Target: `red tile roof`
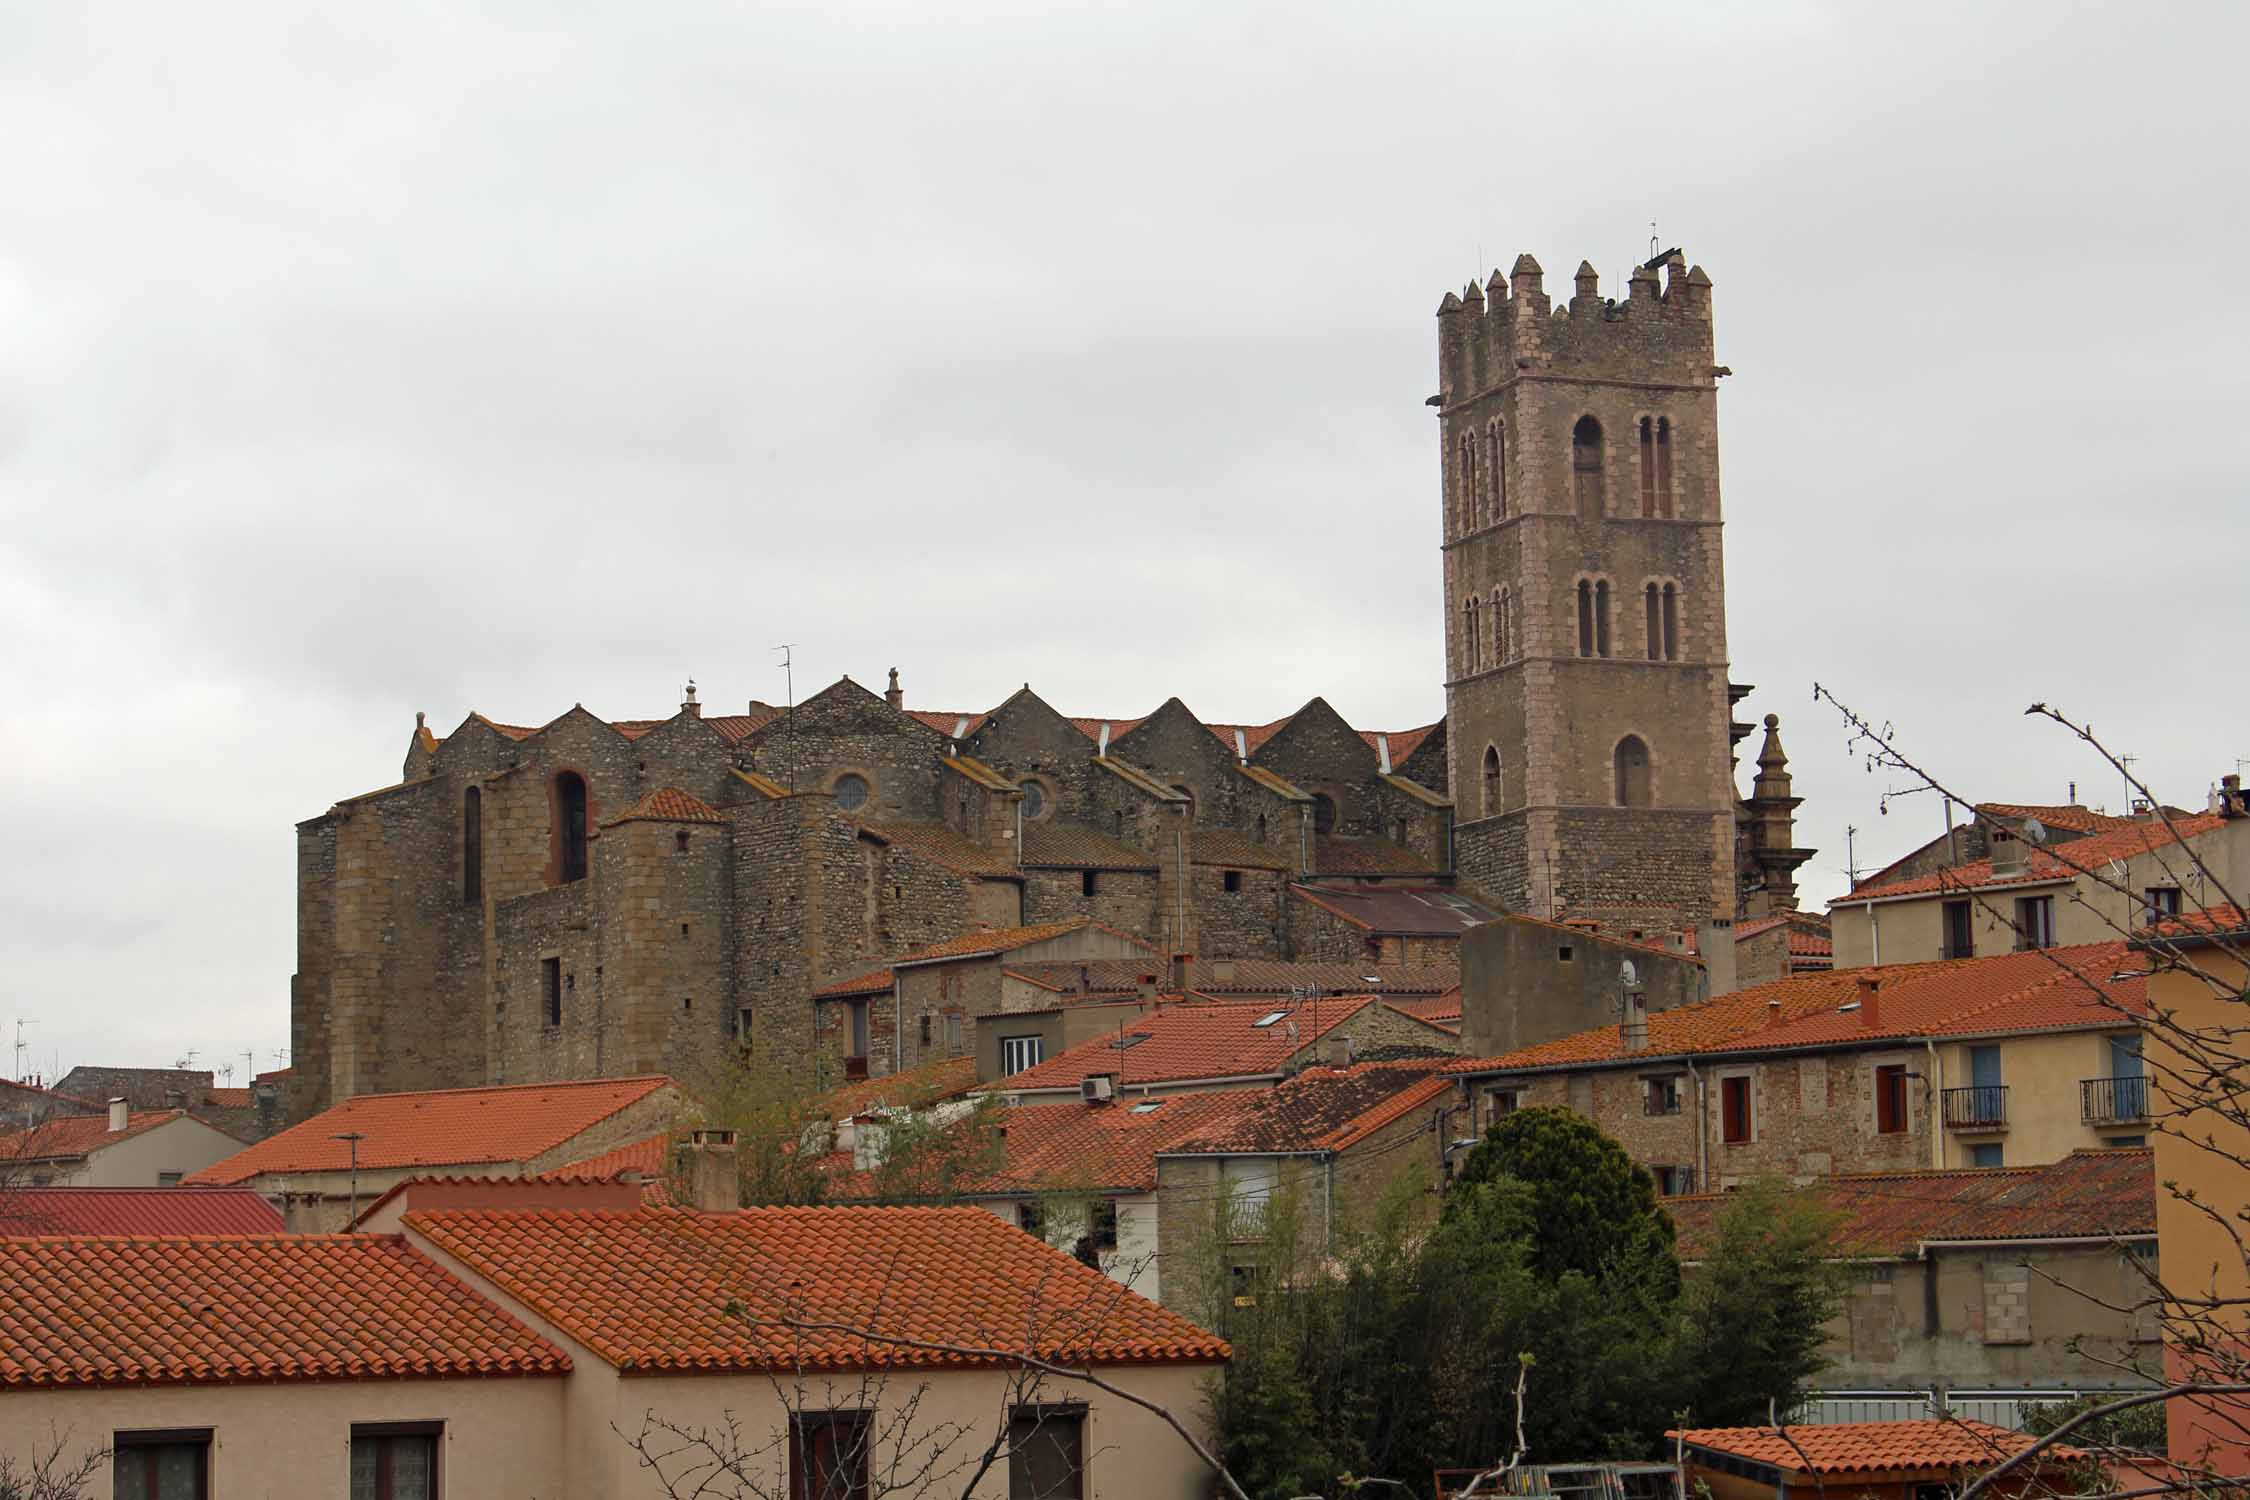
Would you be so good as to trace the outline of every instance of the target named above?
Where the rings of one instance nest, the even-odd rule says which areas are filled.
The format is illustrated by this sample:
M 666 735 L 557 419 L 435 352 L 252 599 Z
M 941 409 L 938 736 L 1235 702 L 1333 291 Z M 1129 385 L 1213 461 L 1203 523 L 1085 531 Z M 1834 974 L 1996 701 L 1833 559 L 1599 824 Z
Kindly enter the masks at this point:
M 1224 1342 L 978 1208 L 758 1208 L 727 1214 L 652 1209 L 633 1213 L 442 1212 L 410 1214 L 405 1222 L 619 1368 L 633 1374 L 997 1365 L 998 1359 L 915 1348 L 898 1340 L 1007 1351 L 1092 1364 L 1205 1363 L 1226 1358 Z M 804 1324 L 837 1324 L 866 1333 L 804 1328 Z
M 669 1133 L 660 1132 L 613 1148 L 578 1159 L 545 1176 L 554 1177 L 608 1179 L 629 1171 L 639 1173 L 645 1178 L 662 1178 L 666 1173 L 670 1139 Z
M 1103 1104 L 1070 1103 L 1006 1110 L 999 1115 L 1001 1161 L 996 1170 L 965 1185 L 971 1194 L 1010 1196 L 1057 1190 L 1119 1192 L 1152 1192 L 1157 1185 L 1156 1154 L 1177 1140 L 1236 1110 L 1243 1093 L 1209 1091 L 1177 1094 L 1147 1101 L 1116 1100 Z M 853 1170 L 850 1154 L 840 1152 L 833 1155 L 830 1196 L 841 1202 L 873 1193 L 875 1173 Z M 953 1127 L 958 1131 L 971 1128 L 965 1120 Z
M 1090 927 L 1101 926 L 1083 915 L 1046 923 L 967 933 L 911 951 L 891 961 L 894 966 L 934 960 L 1009 953 Z M 1115 932 L 1103 926 L 1102 931 Z
M 606 827 L 633 821 L 662 821 L 718 824 L 726 821 L 719 812 L 699 799 L 675 787 L 665 786 L 650 791 L 626 810 L 602 825 Z
M 1387 999 L 1440 996 L 1459 989 L 1459 965 L 1439 964 L 1401 966 L 1253 959 L 1197 959 L 1189 966 L 1188 989 L 1218 998 L 1257 995 L 1285 996 L 1310 989 L 1330 994 L 1377 994 Z M 1071 960 L 1061 959 L 1010 962 L 1008 971 L 1024 980 L 1061 993 L 1118 995 L 1137 991 L 1145 978 L 1169 986 L 1169 965 L 1157 954 L 1143 958 Z
M 1023 865 L 1075 869 L 1153 871 L 1159 868 L 1155 859 L 1145 852 L 1080 824 L 1044 821 L 1027 823 L 1023 829 L 1022 858 Z
M 1829 903 L 1832 911 L 1861 901 L 2072 879 L 2084 871 L 2097 870 L 2110 861 L 2143 855 L 2216 830 L 2224 821 L 2215 814 L 2201 814 L 2174 820 L 2170 830 L 2162 822 L 2137 822 L 2051 847 L 2029 846 L 2022 871 L 1997 876 L 1990 858 L 1898 881 L 1864 885 Z
M 359 1132 L 357 1163 L 364 1170 L 528 1162 L 671 1084 L 669 1078 L 647 1077 L 356 1096 L 187 1178 L 189 1184 L 240 1184 L 262 1174 L 347 1171 L 351 1163 L 349 1144 L 333 1137 L 344 1132 Z
M 1974 958 L 1804 973 L 1649 1016 L 1647 1045 L 1628 1053 L 1615 1025 L 1574 1034 L 1493 1058 L 1465 1060 L 1453 1066 L 1457 1072 L 1492 1072 L 1717 1052 L 1842 1046 L 1901 1037 L 1999 1034 L 2016 1031 L 2121 1028 L 2146 1010 L 2146 979 L 2121 941 Z M 1872 978 L 1880 983 L 1872 1025 L 1861 1001 L 1860 980 Z M 2086 975 L 2101 994 L 2090 994 L 2072 971 Z
M 47 1187 L 13 1186 L 0 1190 L 0 1236 L 113 1235 L 153 1236 L 279 1234 L 285 1227 L 281 1216 L 265 1199 L 249 1189 L 165 1187 Z
M 1807 1189 L 1839 1216 L 1836 1243 L 1841 1253 L 1858 1256 L 1912 1255 L 1923 1242 L 1950 1240 L 2001 1241 L 2098 1236 L 2146 1237 L 2156 1231 L 2153 1156 L 2148 1149 L 2076 1151 L 2059 1162 L 2041 1166 L 1848 1174 L 1822 1180 Z M 1678 1229 L 1681 1256 L 1693 1259 L 1708 1253 L 1723 1193 L 1669 1197 L 1664 1202 Z
M 1190 859 L 1192 863 L 1286 872 L 1291 868 L 1288 860 L 1248 835 L 1225 829 L 1197 829 L 1190 832 Z
M 829 1092 L 820 1099 L 820 1111 L 829 1119 L 843 1119 L 885 1106 L 918 1109 L 968 1094 L 977 1084 L 977 1062 L 972 1056 L 931 1061 L 901 1072 L 850 1083 Z
M 1276 1073 L 1296 1054 L 1374 1001 L 1365 995 L 1299 1003 L 1294 1010 L 1277 1002 L 1170 1005 L 1122 1024 L 1119 1035 L 1091 1039 L 990 1086 L 1001 1093 L 1046 1089 L 1075 1089 L 1088 1074 L 1114 1073 L 1123 1087 Z M 1270 1015 L 1279 1017 L 1265 1026 L 1255 1024 Z
M 2055 805 L 2017 804 L 1989 802 L 1976 805 L 1975 811 L 1994 817 L 2013 819 L 2036 819 L 2046 827 L 2081 833 L 2095 833 L 2133 825 L 2134 818 L 2099 813 L 2077 804 Z
M 0 1283 L 9 1289 L 0 1307 L 0 1387 L 57 1387 L 560 1374 L 570 1369 L 568 1357 L 451 1277 L 397 1236 L 271 1236 L 244 1237 L 0 1239 Z
M 253 1106 L 253 1091 L 249 1088 L 213 1087 L 206 1091 L 205 1102 L 209 1107 L 227 1109 L 247 1109 Z
M 1894 1470 L 1955 1469 L 1987 1465 L 2016 1453 L 2036 1441 L 2029 1435 L 1969 1419 L 1953 1418 L 1915 1421 L 1792 1425 L 1786 1438 L 1771 1428 L 1751 1427 L 1696 1429 L 1666 1433 L 1691 1447 L 1730 1455 L 1794 1473 L 1832 1474 Z M 2057 1463 L 2083 1458 L 2083 1451 L 2059 1445 L 2049 1451 Z
M 1468 928 L 1494 919 L 1500 914 L 1445 886 L 1394 886 L 1372 887 L 1294 884 L 1290 888 L 1293 897 L 1309 902 L 1353 925 L 1379 935 L 1457 937 Z
M 183 1109 L 130 1112 L 125 1129 L 111 1132 L 107 1113 L 52 1116 L 30 1129 L 0 1136 L 0 1161 L 46 1161 L 76 1159 L 141 1135 L 188 1115 Z
M 814 990 L 811 997 L 817 1000 L 850 998 L 887 993 L 892 986 L 893 978 L 890 968 L 886 966 L 835 981 Z
M 901 848 L 957 873 L 987 878 L 1020 878 L 1021 873 L 1011 855 L 979 845 L 952 828 L 942 824 L 862 822 L 860 828 L 881 842 Z
M 1343 1151 L 1389 1124 L 1455 1092 L 1455 1080 L 1437 1073 L 1434 1060 L 1362 1063 L 1340 1070 L 1320 1067 L 1305 1070 L 1266 1090 L 1243 1090 L 1219 1096 L 1233 1106 L 1208 1123 L 1164 1148 L 1164 1154 L 1189 1155 Z
M 1314 868 L 1320 875 L 1386 875 L 1429 876 L 1435 873 L 1427 860 L 1385 838 L 1375 837 L 1352 838 L 1322 835 L 1315 838 Z

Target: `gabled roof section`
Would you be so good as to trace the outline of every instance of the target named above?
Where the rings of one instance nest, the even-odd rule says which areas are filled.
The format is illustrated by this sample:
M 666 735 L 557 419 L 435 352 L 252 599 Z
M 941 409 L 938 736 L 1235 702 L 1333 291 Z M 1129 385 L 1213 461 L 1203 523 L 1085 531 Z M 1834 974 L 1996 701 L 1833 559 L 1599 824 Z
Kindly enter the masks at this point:
M 1298 788 L 1284 777 L 1263 766 L 1252 764 L 1237 765 L 1238 772 L 1266 790 L 1291 801 L 1310 803 L 1312 799 L 1310 795 Z
M 828 1000 L 856 998 L 888 993 L 895 980 L 889 965 L 877 968 L 826 984 L 812 991 L 813 1000 Z
M 1229 829 L 1191 829 L 1190 836 L 1190 863 L 1284 872 L 1291 870 L 1290 864 L 1277 853 L 1248 835 Z
M 1237 1108 L 1238 1093 L 1213 1091 L 1172 1095 L 1143 1110 L 1124 1100 L 1095 1105 L 1073 1102 L 1006 1111 L 1000 1130 L 998 1168 L 968 1183 L 948 1185 L 977 1196 L 1011 1196 L 1052 1191 L 1150 1192 L 1157 1187 L 1156 1155 L 1174 1142 Z M 852 1170 L 849 1155 L 834 1157 L 829 1190 L 838 1202 L 872 1194 L 874 1174 Z M 967 1120 L 954 1129 L 967 1130 Z
M 1361 731 L 1362 737 L 1368 740 L 1373 748 L 1382 749 L 1375 741 L 1381 739 L 1387 743 L 1390 765 L 1394 772 L 1409 760 L 1433 732 L 1443 727 L 1443 719 L 1430 724 L 1407 730 L 1383 732 Z
M 623 812 L 603 823 L 604 828 L 634 821 L 651 821 L 714 824 L 723 824 L 725 820 L 719 812 L 692 795 L 671 785 L 652 790 Z
M 2079 804 L 2052 805 L 1989 802 L 1976 804 L 1975 811 L 1988 816 L 2016 820 L 2035 819 L 2047 828 L 2088 834 L 2132 826 L 2135 821 L 2132 817 L 2112 815 L 2091 810 Z
M 672 1084 L 661 1075 L 631 1078 L 355 1096 L 187 1178 L 187 1184 L 239 1184 L 267 1174 L 349 1171 L 352 1159 L 346 1142 L 333 1137 L 346 1132 L 359 1132 L 357 1163 L 364 1170 L 528 1162 Z
M 1165 1155 L 1245 1155 L 1344 1151 L 1388 1125 L 1457 1091 L 1456 1081 L 1439 1073 L 1434 1060 L 1362 1063 L 1341 1070 L 1319 1067 L 1305 1070 L 1267 1090 L 1242 1091 L 1223 1096 L 1233 1102 L 1233 1109 L 1164 1148 Z
M 892 967 L 928 962 L 1010 953 L 1085 929 L 1097 927 L 1120 937 L 1127 937 L 1140 947 L 1149 947 L 1140 940 L 1093 922 L 1090 918 L 1081 915 L 1047 923 L 961 934 L 941 942 L 913 950 L 892 960 Z
M 689 1374 L 1003 1365 L 1013 1352 L 1078 1364 L 1216 1363 L 1228 1354 L 1224 1342 L 979 1208 L 753 1208 L 730 1214 L 653 1209 L 633 1213 L 441 1212 L 408 1214 L 406 1225 L 531 1307 L 623 1372 Z M 913 1343 L 1001 1350 L 1001 1357 L 926 1350 Z M 816 1324 L 873 1330 L 900 1343 L 826 1331 Z
M 1172 803 L 1185 803 L 1190 800 L 1185 794 L 1163 784 L 1145 772 L 1106 755 L 1096 757 L 1091 764 L 1114 775 L 1150 797 Z
M 2068 880 L 2115 860 L 2124 860 L 2176 846 L 2183 839 L 2192 839 L 2217 830 L 2225 821 L 2215 814 L 2200 814 L 2174 820 L 2171 828 L 2158 821 L 2132 823 L 2127 827 L 2089 835 L 2051 848 L 2030 845 L 2021 871 L 1996 874 L 1992 860 L 1986 859 L 1912 878 L 1880 884 L 1865 884 L 1830 902 L 1831 912 L 1864 901 Z
M 1351 765 L 1355 778 L 1375 774 L 1379 761 L 1374 744 L 1352 727 L 1322 698 L 1315 696 L 1251 752 L 1255 764 L 1281 769 L 1316 762 L 1326 765 L 1338 757 Z
M 1837 1475 L 1892 1470 L 1980 1471 L 2032 1445 L 2037 1440 L 2027 1434 L 1960 1417 L 1933 1420 L 1792 1425 L 1786 1435 L 1765 1427 L 1694 1429 L 1666 1433 L 1690 1448 L 1722 1454 L 1792 1474 Z M 2085 1450 L 2058 1445 L 2041 1455 L 2056 1464 L 2083 1460 Z
M 1396 774 L 1382 774 L 1379 779 L 1385 784 L 1424 805 L 1433 808 L 1449 808 L 1454 805 L 1451 799 L 1417 782 Z
M 1277 1002 L 1187 1004 L 1166 1007 L 1124 1023 L 1116 1035 L 1092 1039 L 989 1086 L 998 1093 L 1077 1088 L 1085 1077 L 1100 1073 L 1115 1074 L 1121 1086 L 1181 1084 L 1199 1080 L 1264 1076 L 1280 1072 L 1293 1056 L 1375 1001 L 1363 995 L 1302 1002 L 1293 1009 Z
M 940 757 L 940 765 L 988 790 L 1011 793 L 1021 792 L 1017 783 L 981 762 L 968 756 L 952 755 Z
M 729 767 L 730 783 L 745 788 L 749 793 L 766 800 L 780 800 L 792 795 L 789 788 L 760 772 L 736 767 Z
M 821 1099 L 821 1109 L 830 1119 L 845 1119 L 881 1108 L 922 1109 L 969 1093 L 977 1083 L 977 1065 L 974 1057 L 936 1059 L 898 1073 L 849 1083 L 829 1092 Z
M 7 1285 L 10 1315 L 0 1319 L 0 1389 L 188 1385 L 278 1381 L 564 1374 L 569 1357 L 452 1278 L 397 1236 L 135 1237 L 0 1240 L 0 1285 Z
M 1027 866 L 1074 869 L 1153 871 L 1159 867 L 1155 859 L 1143 851 L 1102 834 L 1083 824 L 1055 821 L 1026 822 L 1023 831 L 1021 862 Z
M 902 713 L 929 728 L 950 739 L 964 738 L 980 729 L 989 718 L 988 714 L 950 711 L 903 709 Z
M 2157 1232 L 2152 1152 L 2145 1149 L 2076 1151 L 2060 1161 L 2040 1166 L 1850 1174 L 1825 1179 L 1805 1189 L 1839 1218 L 1835 1243 L 1840 1254 L 1855 1256 L 1911 1256 L 1930 1241 L 1984 1241 L 1993 1242 L 2109 1236 L 2140 1238 Z M 1708 1255 L 1725 1194 L 1700 1194 L 1667 1198 L 1664 1205 L 1678 1228 L 1682 1256 L 1692 1259 Z
M 1637 1064 L 1671 1057 L 1896 1043 L 1900 1038 L 2001 1035 L 2013 1032 L 2124 1029 L 2146 1011 L 2146 974 L 2121 941 L 1975 958 L 1803 973 L 1710 1000 L 1654 1013 L 1648 1018 L 1646 1047 L 1627 1052 L 1615 1025 L 1559 1038 L 1494 1058 L 1464 1060 L 1454 1072 L 1495 1073 L 1627 1061 Z M 1860 986 L 1864 979 L 1878 982 L 1872 1016 Z M 2088 992 L 2072 971 L 2092 979 L 2097 994 Z
M 56 1115 L 28 1129 L 0 1137 L 0 1163 L 42 1161 L 76 1160 L 191 1116 L 184 1108 L 130 1113 L 124 1130 L 110 1131 L 107 1114 L 77 1115 Z M 218 1130 L 207 1122 L 197 1121 L 208 1129 Z
M 1021 873 L 1012 859 L 1002 852 L 984 847 L 945 824 L 889 822 L 864 822 L 859 825 L 862 835 L 904 850 L 958 874 L 987 878 L 1021 879 Z
M 262 1196 L 246 1188 L 133 1187 L 40 1187 L 13 1185 L 0 1192 L 0 1236 L 145 1236 L 281 1234 L 285 1227 L 280 1214 Z

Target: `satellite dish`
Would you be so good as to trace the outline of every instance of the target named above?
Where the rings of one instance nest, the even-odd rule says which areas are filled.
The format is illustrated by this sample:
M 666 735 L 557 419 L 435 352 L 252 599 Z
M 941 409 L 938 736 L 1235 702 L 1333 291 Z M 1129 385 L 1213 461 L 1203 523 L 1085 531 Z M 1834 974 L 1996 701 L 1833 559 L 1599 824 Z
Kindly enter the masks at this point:
M 2048 834 L 2043 824 L 2035 817 L 2027 817 L 2022 827 L 2022 838 L 2028 843 L 2041 844 L 2047 841 Z

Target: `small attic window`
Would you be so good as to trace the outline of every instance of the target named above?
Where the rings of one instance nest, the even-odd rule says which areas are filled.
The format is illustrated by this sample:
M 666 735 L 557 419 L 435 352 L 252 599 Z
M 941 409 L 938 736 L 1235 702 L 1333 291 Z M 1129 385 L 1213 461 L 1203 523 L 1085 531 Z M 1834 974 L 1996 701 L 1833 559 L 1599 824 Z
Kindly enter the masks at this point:
M 1861 1003 L 1856 1000 L 1841 1004 L 1838 1008 L 1839 1013 L 1855 1012 L 1860 1009 Z
M 1284 1019 L 1289 1013 L 1285 1010 L 1275 1010 L 1264 1015 L 1252 1023 L 1254 1028 L 1265 1028 L 1270 1027 Z
M 690 836 L 688 832 L 684 830 L 675 832 L 675 851 L 679 853 L 688 852 Z
M 1161 1099 L 1145 1100 L 1132 1106 L 1130 1112 L 1136 1114 L 1145 1114 L 1152 1113 L 1161 1108 L 1166 1101 Z
M 1242 871 L 1229 869 L 1223 872 L 1222 882 L 1224 891 L 1228 893 L 1240 892 L 1242 879 Z

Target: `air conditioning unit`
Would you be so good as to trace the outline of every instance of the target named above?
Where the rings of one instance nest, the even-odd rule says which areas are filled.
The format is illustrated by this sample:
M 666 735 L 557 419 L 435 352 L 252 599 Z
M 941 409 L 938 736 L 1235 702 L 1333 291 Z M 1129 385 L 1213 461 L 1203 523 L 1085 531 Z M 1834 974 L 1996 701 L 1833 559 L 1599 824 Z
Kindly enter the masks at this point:
M 1081 1099 L 1087 1103 L 1101 1103 L 1110 1101 L 1115 1095 L 1115 1074 L 1099 1073 L 1085 1076 L 1081 1083 Z

